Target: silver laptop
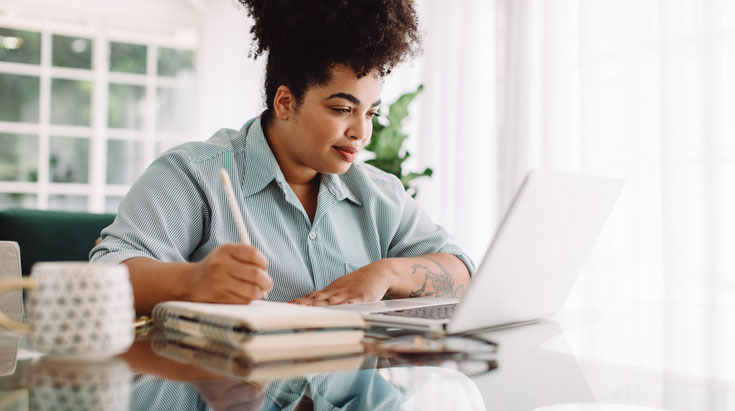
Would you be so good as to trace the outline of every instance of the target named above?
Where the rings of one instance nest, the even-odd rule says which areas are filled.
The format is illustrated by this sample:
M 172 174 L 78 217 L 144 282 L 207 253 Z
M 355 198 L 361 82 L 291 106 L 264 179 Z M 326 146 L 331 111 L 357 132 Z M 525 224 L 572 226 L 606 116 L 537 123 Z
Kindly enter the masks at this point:
M 479 330 L 527 323 L 555 314 L 564 304 L 577 278 L 579 273 L 622 189 L 623 183 L 620 179 L 576 175 L 544 171 L 533 171 L 526 176 L 462 299 L 426 297 L 398 299 L 371 303 L 338 305 L 330 308 L 359 311 L 370 325 L 414 329 L 439 333 L 458 334 Z

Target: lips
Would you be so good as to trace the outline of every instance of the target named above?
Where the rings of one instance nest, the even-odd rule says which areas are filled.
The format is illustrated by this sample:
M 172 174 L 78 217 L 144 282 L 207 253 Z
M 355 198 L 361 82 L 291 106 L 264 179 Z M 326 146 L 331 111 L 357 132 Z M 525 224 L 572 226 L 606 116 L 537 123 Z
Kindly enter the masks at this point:
M 333 146 L 333 147 L 343 160 L 347 162 L 352 162 L 355 160 L 358 150 L 352 147 L 348 146 Z

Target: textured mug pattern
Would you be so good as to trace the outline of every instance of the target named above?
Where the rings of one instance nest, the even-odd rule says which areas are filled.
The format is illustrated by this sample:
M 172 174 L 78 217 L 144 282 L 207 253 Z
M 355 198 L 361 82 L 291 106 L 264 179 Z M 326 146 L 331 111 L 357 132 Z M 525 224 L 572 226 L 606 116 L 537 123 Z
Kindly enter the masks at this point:
M 133 323 L 135 314 L 133 304 L 133 296 L 127 268 L 121 265 L 113 266 L 92 265 L 83 263 L 39 263 L 33 267 L 32 276 L 38 283 L 38 288 L 30 292 L 27 317 L 31 329 L 28 337 L 30 345 L 36 350 L 50 355 L 69 356 L 111 356 L 123 352 L 132 344 L 134 337 Z

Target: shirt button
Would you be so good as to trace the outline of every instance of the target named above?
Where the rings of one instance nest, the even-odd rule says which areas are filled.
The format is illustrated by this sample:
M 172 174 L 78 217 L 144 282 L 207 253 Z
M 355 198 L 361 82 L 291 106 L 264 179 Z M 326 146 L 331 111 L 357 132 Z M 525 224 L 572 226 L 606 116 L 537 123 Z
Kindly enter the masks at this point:
M 316 233 L 312 232 L 310 233 L 309 233 L 308 237 L 310 240 L 314 240 L 317 236 Z

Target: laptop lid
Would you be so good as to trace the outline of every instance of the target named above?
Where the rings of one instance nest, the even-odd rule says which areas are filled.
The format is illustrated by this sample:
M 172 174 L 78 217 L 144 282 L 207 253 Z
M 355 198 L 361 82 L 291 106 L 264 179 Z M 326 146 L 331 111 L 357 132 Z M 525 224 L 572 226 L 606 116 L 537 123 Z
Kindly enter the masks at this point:
M 623 183 L 621 179 L 577 175 L 545 171 L 531 171 L 521 185 L 471 283 L 446 328 L 448 333 L 454 333 L 547 317 L 559 311 L 565 302 L 590 252 L 622 189 Z
M 393 315 L 390 311 L 451 302 L 446 299 L 420 298 L 401 299 L 372 303 L 335 306 L 335 308 L 360 311 L 367 322 L 376 325 L 446 331 L 453 334 L 539 319 L 554 314 L 563 306 L 590 251 L 622 189 L 622 180 L 603 177 L 584 176 L 538 170 L 530 172 L 525 178 L 498 229 L 464 296 L 450 319 L 432 320 Z

